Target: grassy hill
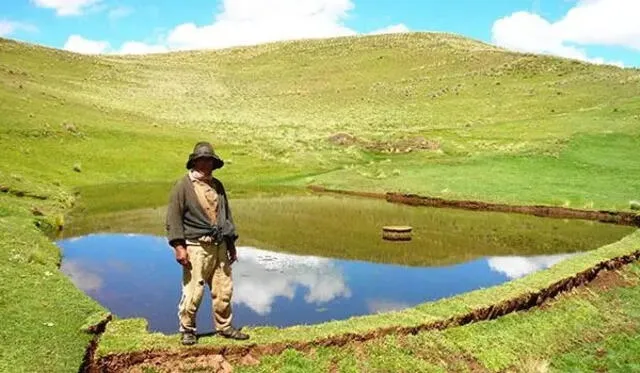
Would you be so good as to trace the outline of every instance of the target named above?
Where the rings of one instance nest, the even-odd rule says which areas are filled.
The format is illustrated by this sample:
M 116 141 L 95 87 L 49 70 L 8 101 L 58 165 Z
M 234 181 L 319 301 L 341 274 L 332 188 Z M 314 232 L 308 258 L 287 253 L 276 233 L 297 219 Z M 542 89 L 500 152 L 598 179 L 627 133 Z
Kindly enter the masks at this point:
M 182 161 L 194 141 L 203 137 L 215 143 L 224 157 L 236 164 L 224 171 L 234 183 L 276 182 L 297 185 L 310 181 L 343 187 L 419 192 L 432 195 L 612 208 L 626 207 L 638 182 L 628 174 L 639 171 L 630 157 L 637 146 L 640 129 L 640 70 L 596 65 L 556 58 L 512 53 L 454 35 L 417 33 L 276 43 L 217 51 L 185 52 L 146 56 L 85 56 L 2 40 L 0 70 L 2 112 L 0 150 L 4 161 L 0 168 L 3 183 L 41 190 L 41 181 L 71 185 L 97 184 L 106 182 L 163 180 L 182 171 Z M 615 175 L 597 176 L 613 166 L 621 179 L 614 190 L 601 184 Z M 560 178 L 564 186 L 550 185 Z M 37 179 L 28 175 L 38 169 Z M 597 193 L 605 187 L 610 195 Z
M 0 188 L 0 300 L 3 324 L 12 326 L 0 328 L 0 371 L 45 364 L 48 371 L 72 370 L 79 362 L 89 337 L 79 331 L 86 317 L 93 318 L 102 308 L 87 299 L 55 268 L 60 254 L 35 228 L 63 223 L 63 215 L 78 202 L 92 210 L 102 212 L 165 204 L 167 186 L 184 171 L 184 161 L 196 140 L 211 140 L 228 164 L 220 173 L 232 197 L 267 192 L 295 191 L 310 183 L 357 190 L 396 191 L 514 203 L 543 203 L 576 207 L 626 209 L 630 199 L 640 199 L 640 162 L 636 162 L 640 141 L 640 70 L 594 65 L 559 58 L 512 53 L 479 42 L 448 34 L 415 33 L 276 43 L 216 51 L 186 52 L 145 56 L 88 56 L 0 39 Z M 51 316 L 66 312 L 68 316 L 52 323 Z

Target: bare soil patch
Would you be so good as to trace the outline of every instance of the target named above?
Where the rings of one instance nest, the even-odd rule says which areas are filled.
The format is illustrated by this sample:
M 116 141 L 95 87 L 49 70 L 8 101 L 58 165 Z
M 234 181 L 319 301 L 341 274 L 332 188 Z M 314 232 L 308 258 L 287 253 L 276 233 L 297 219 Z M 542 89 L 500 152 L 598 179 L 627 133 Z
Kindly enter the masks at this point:
M 427 139 L 421 136 L 401 139 L 395 139 L 371 141 L 358 138 L 348 133 L 340 133 L 329 136 L 327 140 L 332 144 L 340 146 L 358 146 L 369 151 L 392 154 L 409 153 L 416 151 L 434 151 L 441 148 L 440 142 L 433 140 Z
M 604 271 L 588 284 L 587 287 L 594 290 L 606 291 L 615 288 L 624 287 L 628 287 L 638 285 L 634 282 L 626 278 L 618 271 L 611 270 L 613 271 Z
M 366 149 L 373 151 L 384 153 L 410 153 L 416 151 L 420 151 L 424 150 L 433 151 L 440 149 L 441 145 L 438 141 L 427 139 L 421 136 L 412 138 L 396 140 L 380 141 L 370 143 L 366 145 Z
M 146 373 L 149 369 L 155 372 L 164 373 L 199 372 L 224 373 L 230 373 L 234 371 L 232 365 L 221 355 L 216 354 L 212 355 L 202 355 L 195 357 L 190 357 L 183 359 L 168 360 L 160 358 L 150 360 L 124 371 L 131 373 Z
M 329 142 L 335 145 L 344 146 L 349 146 L 357 143 L 360 141 L 356 137 L 350 134 L 346 133 L 337 133 L 335 134 L 330 136 L 328 139 Z

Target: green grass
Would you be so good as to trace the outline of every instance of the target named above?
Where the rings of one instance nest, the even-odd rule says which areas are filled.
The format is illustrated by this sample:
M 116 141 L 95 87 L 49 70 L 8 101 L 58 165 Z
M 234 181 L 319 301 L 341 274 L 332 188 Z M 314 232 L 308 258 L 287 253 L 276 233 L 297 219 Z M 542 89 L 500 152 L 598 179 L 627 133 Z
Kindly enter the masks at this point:
M 54 372 L 77 371 L 91 336 L 82 330 L 87 322 L 100 317 L 106 310 L 86 296 L 63 274 L 58 270 L 60 255 L 58 248 L 38 230 L 28 209 L 35 205 L 46 211 L 54 211 L 60 209 L 55 204 L 29 201 L 9 197 L 0 194 L 0 204 L 9 211 L 6 215 L 0 217 L 0 284 L 0 315 L 3 326 L 0 330 L 0 372 L 27 371 Z
M 627 208 L 630 199 L 637 199 L 638 168 L 632 162 L 638 142 L 639 71 L 542 56 L 510 53 L 454 35 L 419 33 L 281 43 L 219 51 L 178 53 L 152 56 L 82 56 L 5 41 L 0 41 L 3 119 L 0 123 L 0 148 L 6 163 L 0 164 L 0 176 L 12 186 L 45 189 L 53 182 L 68 187 L 142 182 L 165 183 L 178 177 L 193 142 L 204 138 L 212 140 L 230 166 L 220 174 L 242 194 L 288 185 L 298 187 L 315 182 L 330 186 L 399 191 L 525 203 L 542 203 L 599 208 Z M 439 150 L 414 152 L 407 155 L 375 152 L 358 143 L 350 147 L 331 144 L 329 136 L 345 131 L 365 142 L 395 142 L 419 136 L 440 143 Z M 164 203 L 166 198 L 158 193 L 150 203 Z M 77 163 L 83 172 L 72 171 Z
M 558 371 L 571 371 L 575 372 L 584 371 L 598 371 L 621 372 L 637 371 L 640 370 L 640 335 L 635 332 L 629 332 L 613 333 L 601 341 L 594 343 L 588 343 L 573 349 L 573 351 L 564 353 L 554 357 L 552 361 L 553 367 Z
M 234 198 L 304 193 L 302 188 L 313 183 L 351 189 L 398 191 L 516 203 L 542 203 L 580 207 L 625 209 L 638 197 L 640 172 L 635 161 L 638 142 L 640 70 L 598 66 L 558 58 L 512 53 L 454 35 L 418 33 L 279 43 L 217 51 L 176 53 L 150 56 L 85 56 L 0 39 L 0 187 L 42 197 L 46 200 L 0 195 L 0 242 L 2 285 L 0 319 L 7 322 L 0 332 L 0 370 L 75 371 L 89 337 L 78 331 L 79 326 L 101 308 L 86 298 L 55 268 L 60 254 L 45 236 L 53 227 L 70 223 L 62 217 L 73 208 L 84 214 L 104 214 L 162 206 L 166 201 L 165 191 L 184 171 L 184 162 L 195 141 L 210 140 L 228 164 L 219 174 Z M 391 155 L 365 145 L 388 141 L 384 147 L 396 147 L 398 143 L 419 136 L 439 143 L 438 149 Z M 360 141 L 352 146 L 333 145 L 327 138 L 339 132 L 348 132 Z M 38 218 L 45 232 L 37 231 L 30 210 L 37 206 L 46 216 Z M 384 323 L 412 321 L 412 317 L 388 315 Z M 340 329 L 331 323 L 310 335 L 321 335 Z M 130 348 L 144 346 L 147 340 L 129 336 Z M 383 323 L 374 319 L 358 324 L 361 330 Z M 139 320 L 114 325 L 114 329 L 131 325 L 138 333 Z M 264 340 L 277 339 L 280 331 L 265 332 Z M 283 337 L 307 337 L 285 331 Z M 522 289 L 502 288 L 506 295 Z
M 557 155 L 516 155 L 484 156 L 461 161 L 436 161 L 429 164 L 409 158 L 401 162 L 392 161 L 375 166 L 372 174 L 366 171 L 370 166 L 363 166 L 320 176 L 315 183 L 348 190 L 369 191 L 393 191 L 419 194 L 452 199 L 469 199 L 514 204 L 538 204 L 591 209 L 629 210 L 629 201 L 634 199 L 640 189 L 640 164 L 632 154 L 640 148 L 640 136 L 616 134 L 575 136 Z M 402 170 L 394 175 L 396 169 Z

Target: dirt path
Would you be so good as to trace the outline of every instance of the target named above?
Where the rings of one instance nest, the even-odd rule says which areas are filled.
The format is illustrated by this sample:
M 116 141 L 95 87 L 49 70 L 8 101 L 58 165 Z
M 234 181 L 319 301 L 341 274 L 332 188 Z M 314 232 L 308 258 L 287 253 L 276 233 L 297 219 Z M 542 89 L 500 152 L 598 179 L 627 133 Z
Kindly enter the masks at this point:
M 190 361 L 208 361 L 215 362 L 217 371 L 226 372 L 230 364 L 254 364 L 261 356 L 279 354 L 288 349 L 293 349 L 307 353 L 319 347 L 340 347 L 354 343 L 360 343 L 391 335 L 414 335 L 422 331 L 439 330 L 496 318 L 510 313 L 529 309 L 541 305 L 562 293 L 591 282 L 602 272 L 604 276 L 596 284 L 607 284 L 607 270 L 613 270 L 640 259 L 640 250 L 632 254 L 623 256 L 601 262 L 586 270 L 556 282 L 547 287 L 536 292 L 523 294 L 511 299 L 461 315 L 438 321 L 415 326 L 399 326 L 376 329 L 364 334 L 343 334 L 304 342 L 296 341 L 260 345 L 228 346 L 204 346 L 175 351 L 143 351 L 105 356 L 98 360 L 93 360 L 80 371 L 90 372 L 110 372 L 135 371 L 142 365 L 150 365 L 158 368 L 177 367 Z

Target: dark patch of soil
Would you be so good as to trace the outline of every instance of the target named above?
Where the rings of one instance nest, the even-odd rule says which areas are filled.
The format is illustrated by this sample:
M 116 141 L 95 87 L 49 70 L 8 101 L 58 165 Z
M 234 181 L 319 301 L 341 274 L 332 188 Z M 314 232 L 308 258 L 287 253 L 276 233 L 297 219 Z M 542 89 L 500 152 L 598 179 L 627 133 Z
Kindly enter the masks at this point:
M 168 373 L 195 372 L 228 373 L 233 372 L 233 366 L 221 355 L 202 355 L 195 357 L 191 357 L 184 359 L 167 361 L 163 359 L 155 359 L 151 360 L 127 370 L 127 372 L 134 373 L 145 373 L 150 368 L 157 372 Z
M 438 141 L 433 140 L 429 140 L 423 137 L 419 136 L 411 138 L 399 139 L 392 139 L 384 141 L 373 141 L 363 140 L 347 133 L 336 133 L 336 134 L 329 136 L 327 140 L 332 144 L 340 146 L 349 146 L 356 145 L 370 151 L 382 153 L 409 153 L 415 151 L 427 150 L 432 151 L 440 149 L 441 145 Z
M 10 194 L 19 197 L 24 197 L 31 198 L 39 200 L 46 200 L 49 198 L 46 196 L 40 195 L 25 191 L 13 189 L 7 186 L 1 185 L 0 186 L 0 192 Z
M 438 141 L 430 140 L 423 137 L 417 137 L 413 138 L 396 140 L 381 141 L 370 143 L 365 147 L 369 150 L 384 153 L 410 153 L 417 150 L 425 150 L 434 151 L 440 149 L 441 145 Z
M 79 373 L 82 373 L 90 371 L 95 360 L 95 352 L 97 348 L 100 337 L 104 332 L 108 323 L 112 320 L 113 316 L 112 314 L 108 314 L 105 318 L 96 324 L 95 325 L 91 325 L 86 328 L 85 332 L 94 335 L 92 339 L 86 349 L 84 354 L 83 359 L 79 368 Z
M 236 363 L 249 354 L 255 358 L 266 355 L 277 355 L 288 349 L 293 349 L 307 353 L 319 347 L 342 347 L 348 344 L 353 344 L 357 345 L 367 341 L 391 335 L 414 335 L 420 332 L 432 330 L 442 330 L 448 328 L 486 320 L 490 320 L 514 312 L 526 310 L 540 305 L 554 298 L 559 294 L 584 285 L 592 281 L 603 271 L 617 269 L 640 258 L 640 251 L 601 262 L 592 267 L 567 278 L 558 281 L 545 288 L 535 292 L 522 294 L 516 297 L 490 306 L 477 309 L 465 314 L 451 317 L 443 320 L 412 326 L 395 326 L 376 329 L 362 334 L 349 333 L 321 338 L 310 341 L 296 341 L 275 343 L 263 345 L 207 346 L 192 348 L 175 352 L 167 351 L 140 351 L 129 353 L 108 355 L 96 361 L 92 361 L 89 372 L 114 372 L 153 361 L 159 364 L 169 364 L 173 361 L 181 361 L 191 357 L 203 357 L 215 355 L 221 355 L 229 362 Z
M 620 272 L 616 271 L 605 271 L 600 274 L 591 282 L 586 286 L 589 288 L 594 290 L 598 290 L 605 291 L 613 288 L 622 287 L 629 287 L 635 285 L 633 282 L 625 278 Z
M 357 143 L 358 139 L 354 136 L 350 134 L 346 133 L 338 133 L 333 135 L 328 138 L 328 141 L 333 144 L 343 146 L 349 146 Z

